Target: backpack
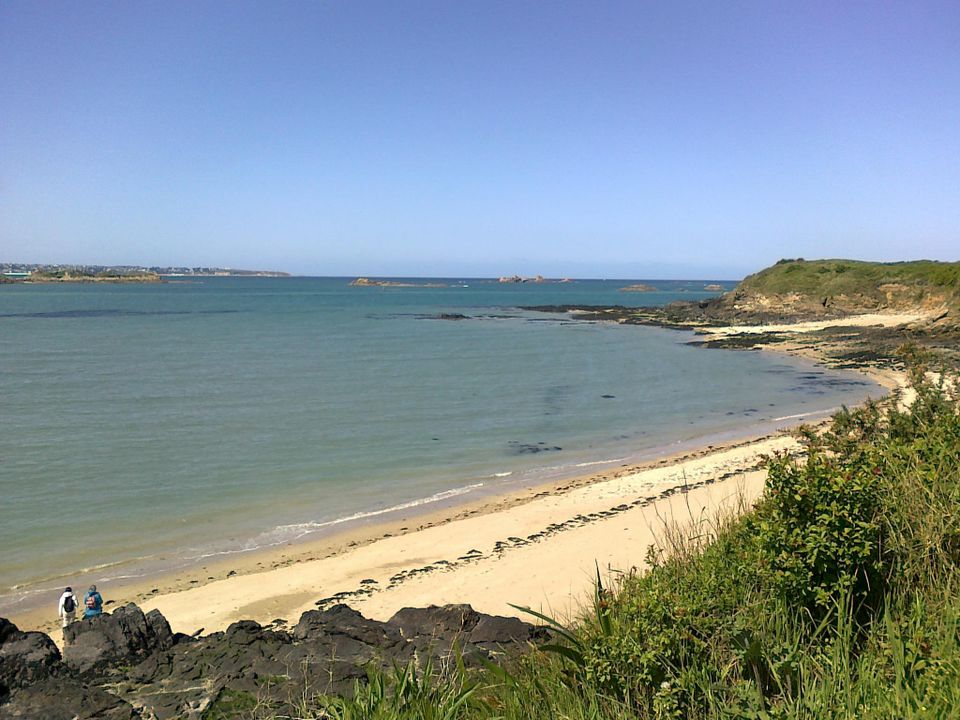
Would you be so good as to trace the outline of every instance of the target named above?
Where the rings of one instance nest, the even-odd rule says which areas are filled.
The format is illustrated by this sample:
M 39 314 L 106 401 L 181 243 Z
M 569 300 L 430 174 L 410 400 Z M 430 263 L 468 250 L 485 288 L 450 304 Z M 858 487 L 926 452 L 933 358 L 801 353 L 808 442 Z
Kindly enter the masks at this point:
M 71 613 L 75 611 L 76 607 L 75 600 L 73 595 L 68 595 L 64 598 L 63 605 L 63 609 L 65 613 Z
M 85 602 L 86 608 L 91 609 L 96 609 L 96 602 L 95 595 L 92 594 L 86 597 Z

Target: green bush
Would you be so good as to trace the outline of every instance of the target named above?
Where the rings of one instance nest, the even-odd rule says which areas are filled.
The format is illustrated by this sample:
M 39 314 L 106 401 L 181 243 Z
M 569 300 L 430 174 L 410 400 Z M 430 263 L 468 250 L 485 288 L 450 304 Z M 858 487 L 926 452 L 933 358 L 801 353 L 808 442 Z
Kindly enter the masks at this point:
M 749 522 L 761 554 L 760 574 L 777 595 L 819 615 L 832 608 L 844 593 L 851 592 L 855 602 L 866 601 L 881 588 L 889 561 L 885 550 L 883 517 L 885 488 L 881 463 L 868 452 L 857 452 L 838 467 L 835 459 L 822 447 L 811 445 L 805 462 L 797 462 L 786 456 L 775 456 L 769 463 L 766 496 Z

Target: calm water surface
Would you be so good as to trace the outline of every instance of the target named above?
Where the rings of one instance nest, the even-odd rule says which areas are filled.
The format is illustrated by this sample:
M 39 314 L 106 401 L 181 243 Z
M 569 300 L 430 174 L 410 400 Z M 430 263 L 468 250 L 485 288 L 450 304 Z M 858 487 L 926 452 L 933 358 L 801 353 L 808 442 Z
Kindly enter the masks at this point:
M 76 577 L 79 569 L 100 568 L 90 576 L 104 579 L 142 572 L 145 566 L 270 545 L 334 526 L 345 519 L 579 472 L 595 463 L 617 463 L 678 444 L 785 423 L 784 418 L 858 402 L 879 390 L 856 375 L 824 371 L 806 363 L 760 353 L 713 351 L 689 346 L 690 334 L 660 329 L 567 321 L 566 317 L 520 311 L 524 304 L 656 304 L 707 296 L 703 282 L 656 282 L 656 293 L 620 293 L 630 281 L 581 281 L 567 284 L 511 285 L 459 279 L 444 288 L 356 288 L 339 278 L 213 279 L 159 285 L 18 285 L 0 287 L 0 612 Z M 441 314 L 465 314 L 466 319 L 440 319 Z

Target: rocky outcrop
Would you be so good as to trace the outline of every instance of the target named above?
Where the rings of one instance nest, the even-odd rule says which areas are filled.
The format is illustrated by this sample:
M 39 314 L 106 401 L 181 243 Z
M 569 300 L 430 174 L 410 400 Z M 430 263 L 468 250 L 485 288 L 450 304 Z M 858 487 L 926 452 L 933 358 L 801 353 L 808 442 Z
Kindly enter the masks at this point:
M 543 630 L 518 620 L 479 614 L 467 604 L 402 610 L 386 623 L 372 620 L 344 605 L 306 612 L 289 632 L 247 620 L 234 623 L 227 630 L 196 638 L 172 634 L 165 618 L 156 610 L 146 614 L 131 604 L 98 618 L 76 622 L 67 629 L 63 662 L 51 640 L 41 633 L 22 633 L 6 621 L 0 619 L 0 672 L 8 691 L 0 699 L 0 718 L 26 718 L 131 720 L 138 717 L 158 720 L 245 717 L 242 711 L 256 705 L 278 716 L 295 716 L 299 703 L 320 694 L 351 694 L 357 682 L 365 682 L 369 665 L 384 669 L 414 661 L 423 668 L 431 659 L 438 668 L 455 653 L 472 665 L 504 653 L 519 652 L 544 635 Z
M 407 638 L 418 651 L 448 655 L 456 649 L 461 652 L 466 661 L 494 656 L 512 647 L 522 646 L 533 641 L 543 639 L 545 631 L 514 618 L 485 615 L 477 612 L 469 605 L 448 605 L 443 607 L 433 606 L 425 608 L 406 608 L 399 611 L 388 621 L 388 625 L 398 629 L 402 637 Z
M 65 677 L 49 678 L 29 686 L 17 692 L 10 702 L 0 706 L 0 720 L 106 720 L 146 720 L 129 702 L 101 688 L 83 684 L 75 679 Z
M 503 276 L 497 279 L 500 284 L 519 283 L 535 283 L 539 284 L 543 283 L 550 282 L 541 275 L 537 275 L 532 277 L 525 277 L 517 275 L 511 276 Z
M 0 702 L 14 690 L 30 685 L 47 678 L 57 671 L 61 658 L 60 653 L 53 641 L 45 634 L 37 632 L 21 632 L 12 622 L 0 617 Z
M 165 618 L 156 609 L 145 615 L 135 604 L 128 604 L 107 615 L 83 619 L 64 628 L 64 661 L 71 670 L 81 674 L 94 672 L 117 662 L 131 662 L 141 660 L 155 651 L 169 649 L 173 644 L 173 635 Z
M 359 277 L 349 283 L 350 286 L 363 287 L 385 287 L 408 288 L 414 288 L 418 287 L 425 288 L 443 288 L 448 286 L 444 283 L 420 283 L 380 280 L 374 280 L 364 277 Z
M 869 313 L 901 313 L 917 315 L 922 319 L 910 325 L 911 329 L 938 332 L 960 328 L 960 262 L 948 263 L 925 261 L 898 263 L 874 263 L 846 260 L 784 260 L 744 279 L 731 291 L 702 300 L 674 302 L 663 307 L 573 306 L 544 306 L 523 308 L 552 312 L 577 312 L 577 319 L 613 320 L 622 323 L 684 328 L 735 325 L 777 324 L 813 320 L 823 320 Z M 722 284 L 712 283 L 704 286 L 705 291 L 717 292 L 724 290 Z M 644 289 L 642 284 L 631 288 Z

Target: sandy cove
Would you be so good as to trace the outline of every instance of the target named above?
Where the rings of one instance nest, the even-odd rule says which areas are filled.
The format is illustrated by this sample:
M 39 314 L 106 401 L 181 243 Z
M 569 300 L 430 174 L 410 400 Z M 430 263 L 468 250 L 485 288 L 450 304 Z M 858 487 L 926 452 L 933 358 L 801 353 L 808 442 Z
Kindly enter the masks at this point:
M 318 600 L 343 601 L 375 619 L 386 619 L 402 607 L 467 602 L 482 612 L 505 615 L 517 614 L 510 603 L 568 616 L 589 589 L 596 567 L 622 569 L 640 566 L 648 548 L 666 522 L 696 520 L 713 508 L 737 503 L 742 491 L 748 501 L 755 498 L 763 486 L 763 473 L 756 469 L 760 453 L 796 448 L 793 438 L 779 436 L 674 465 L 627 474 L 557 494 L 549 494 L 497 511 L 456 520 L 353 548 L 334 556 L 259 573 L 228 578 L 191 590 L 145 601 L 144 609 L 159 608 L 177 631 L 222 629 L 239 618 L 251 618 L 266 624 L 279 617 L 295 622 L 302 612 L 315 608 Z
M 219 631 L 238 619 L 252 619 L 267 625 L 280 618 L 294 624 L 303 611 L 340 601 L 373 618 L 385 619 L 404 606 L 465 602 L 484 612 L 521 616 L 510 603 L 570 616 L 590 591 L 597 566 L 605 573 L 643 566 L 647 550 L 667 524 L 715 517 L 714 510 L 754 500 L 762 489 L 764 474 L 758 467 L 765 453 L 797 450 L 798 444 L 788 433 L 778 434 L 689 451 L 632 466 L 561 480 L 496 497 L 359 527 L 330 536 L 244 554 L 238 554 L 191 569 L 128 582 L 99 584 L 110 609 L 133 601 L 146 611 L 158 607 L 176 632 Z M 48 608 L 38 608 L 10 617 L 20 628 L 42 630 L 59 642 L 56 618 Z
M 670 524 L 710 523 L 717 515 L 751 504 L 762 492 L 766 472 L 760 469 L 763 457 L 774 452 L 799 452 L 799 444 L 786 432 L 770 436 L 713 447 L 636 466 L 561 481 L 514 494 L 350 530 L 335 536 L 230 558 L 169 576 L 101 588 L 114 603 L 137 602 L 145 611 L 158 607 L 177 632 L 218 631 L 239 619 L 252 619 L 266 625 L 281 619 L 294 624 L 302 612 L 342 601 L 374 619 L 386 619 L 402 607 L 467 602 L 484 613 L 524 616 L 511 605 L 526 606 L 567 620 L 574 617 L 591 591 L 598 566 L 605 577 L 645 567 L 644 557 Z M 825 327 L 823 322 L 790 325 L 711 328 L 710 333 L 769 332 L 801 333 Z M 51 632 L 56 625 L 50 613 L 37 610 L 11 618 L 21 627 Z M 843 322 L 844 326 L 914 322 L 915 316 L 870 316 Z M 889 389 L 904 385 L 901 373 L 885 370 L 869 372 L 872 378 Z M 765 349 L 811 356 L 808 347 L 780 343 Z

